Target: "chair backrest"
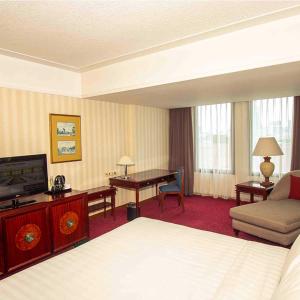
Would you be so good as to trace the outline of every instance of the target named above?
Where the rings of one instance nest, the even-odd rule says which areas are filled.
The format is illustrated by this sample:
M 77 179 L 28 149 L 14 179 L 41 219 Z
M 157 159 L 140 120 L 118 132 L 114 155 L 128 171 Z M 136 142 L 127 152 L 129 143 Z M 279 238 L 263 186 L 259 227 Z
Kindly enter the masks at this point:
M 180 188 L 181 192 L 184 192 L 184 170 L 183 168 L 179 168 L 176 170 L 177 172 L 175 175 L 176 181 L 176 185 Z
M 277 200 L 288 199 L 290 190 L 290 175 L 299 176 L 300 178 L 300 170 L 294 170 L 296 171 L 291 171 L 285 174 L 278 182 L 274 187 L 268 198 L 268 200 Z

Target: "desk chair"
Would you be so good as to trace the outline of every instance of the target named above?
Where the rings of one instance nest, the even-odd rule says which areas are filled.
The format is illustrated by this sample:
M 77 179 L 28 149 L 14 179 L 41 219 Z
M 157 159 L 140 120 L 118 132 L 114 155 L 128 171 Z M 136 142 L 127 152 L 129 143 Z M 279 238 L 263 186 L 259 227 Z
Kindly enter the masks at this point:
M 183 213 L 185 209 L 184 206 L 184 171 L 183 169 L 179 169 L 178 171 L 177 169 L 177 174 L 175 175 L 176 181 L 170 183 L 166 185 L 163 185 L 159 187 L 159 205 L 161 209 L 161 212 L 163 212 L 163 200 L 164 202 L 166 196 L 171 194 L 172 195 L 177 195 L 178 201 L 178 205 L 182 207 L 182 208 Z

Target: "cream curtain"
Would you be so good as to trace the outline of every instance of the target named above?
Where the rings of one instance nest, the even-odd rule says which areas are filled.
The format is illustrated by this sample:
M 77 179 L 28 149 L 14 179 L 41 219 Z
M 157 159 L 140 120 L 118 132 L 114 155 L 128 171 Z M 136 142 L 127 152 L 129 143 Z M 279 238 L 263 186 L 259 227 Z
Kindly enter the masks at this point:
M 290 171 L 291 161 L 292 136 L 293 118 L 293 113 L 294 101 L 293 97 L 284 97 L 282 98 L 267 99 L 261 100 L 256 100 L 251 102 L 252 118 L 251 135 L 250 139 L 252 142 L 251 149 L 254 149 L 259 137 L 268 136 L 274 136 L 279 144 L 284 154 L 281 156 L 272 157 L 272 161 L 275 165 L 274 175 L 281 176 L 289 171 Z M 256 174 L 260 174 L 259 166 L 262 160 L 262 157 L 252 157 L 251 173 Z
M 209 195 L 214 197 L 235 198 L 235 184 L 251 180 L 262 180 L 261 174 L 251 176 L 251 169 L 252 157 L 250 148 L 254 145 L 251 145 L 252 131 L 250 120 L 251 119 L 249 102 L 238 102 L 234 104 L 233 118 L 234 130 L 234 170 L 233 174 L 227 174 L 215 172 L 207 173 L 195 171 L 194 178 L 194 194 Z M 279 175 L 272 177 L 271 180 L 276 183 L 280 177 L 282 173 L 289 170 L 284 170 L 290 166 L 287 163 L 290 158 L 290 153 L 280 159 L 275 157 L 274 161 L 280 171 L 279 170 Z M 256 134 L 261 135 L 271 134 L 275 136 L 279 134 L 277 138 L 279 140 L 283 135 L 276 128 L 271 132 L 266 132 L 262 129 Z M 280 105 L 284 106 L 281 110 L 285 119 L 288 114 L 290 114 L 290 100 L 286 100 L 287 102 Z M 291 150 L 287 148 L 289 144 L 282 144 L 283 151 L 286 153 Z M 256 111 L 255 113 L 254 122 L 258 122 L 259 120 Z M 248 195 L 242 195 L 242 199 L 245 200 L 249 199 Z M 284 165 L 281 161 L 284 160 Z
M 234 171 L 234 152 L 232 148 L 234 144 L 234 126 L 233 122 L 234 110 L 234 104 L 226 103 L 225 104 L 207 105 L 195 108 L 195 149 L 196 171 L 194 175 L 195 179 L 194 184 L 194 192 L 204 195 L 209 195 L 227 197 L 231 195 L 235 180 Z
M 214 197 L 235 198 L 235 184 L 249 180 L 250 169 L 249 167 L 250 163 L 249 142 L 250 137 L 249 134 L 249 102 L 239 102 L 233 104 L 234 146 L 234 170 L 233 174 L 219 173 L 215 172 L 209 173 L 200 172 L 196 171 L 194 175 L 194 192 L 197 194 L 206 195 L 210 195 Z

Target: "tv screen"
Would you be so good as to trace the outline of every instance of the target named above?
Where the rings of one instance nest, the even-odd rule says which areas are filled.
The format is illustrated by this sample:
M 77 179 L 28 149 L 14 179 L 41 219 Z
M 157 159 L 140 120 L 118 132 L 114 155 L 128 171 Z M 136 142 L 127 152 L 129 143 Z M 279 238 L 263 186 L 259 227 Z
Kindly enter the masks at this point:
M 0 200 L 5 200 L 12 199 L 19 195 L 27 195 L 34 194 L 47 191 L 48 187 L 47 163 L 46 154 L 38 154 L 40 155 L 20 156 L 16 157 L 12 157 L 0 158 Z

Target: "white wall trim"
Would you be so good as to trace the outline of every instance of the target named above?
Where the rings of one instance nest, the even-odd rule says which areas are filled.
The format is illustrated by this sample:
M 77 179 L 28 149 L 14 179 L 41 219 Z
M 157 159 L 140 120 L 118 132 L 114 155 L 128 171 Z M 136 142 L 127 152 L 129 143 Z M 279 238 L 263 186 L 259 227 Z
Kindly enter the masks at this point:
M 81 97 L 82 92 L 81 81 L 81 75 L 80 73 L 55 67 L 29 61 L 18 58 L 2 55 L 0 53 L 0 86 L 10 88 L 30 91 L 51 94 L 75 97 Z
M 177 47 L 116 63 L 82 73 L 82 93 L 83 97 L 91 97 L 113 93 L 183 81 L 260 68 L 275 65 L 299 61 L 300 59 L 300 45 L 295 42 L 300 35 L 300 15 L 287 18 L 233 32 Z

